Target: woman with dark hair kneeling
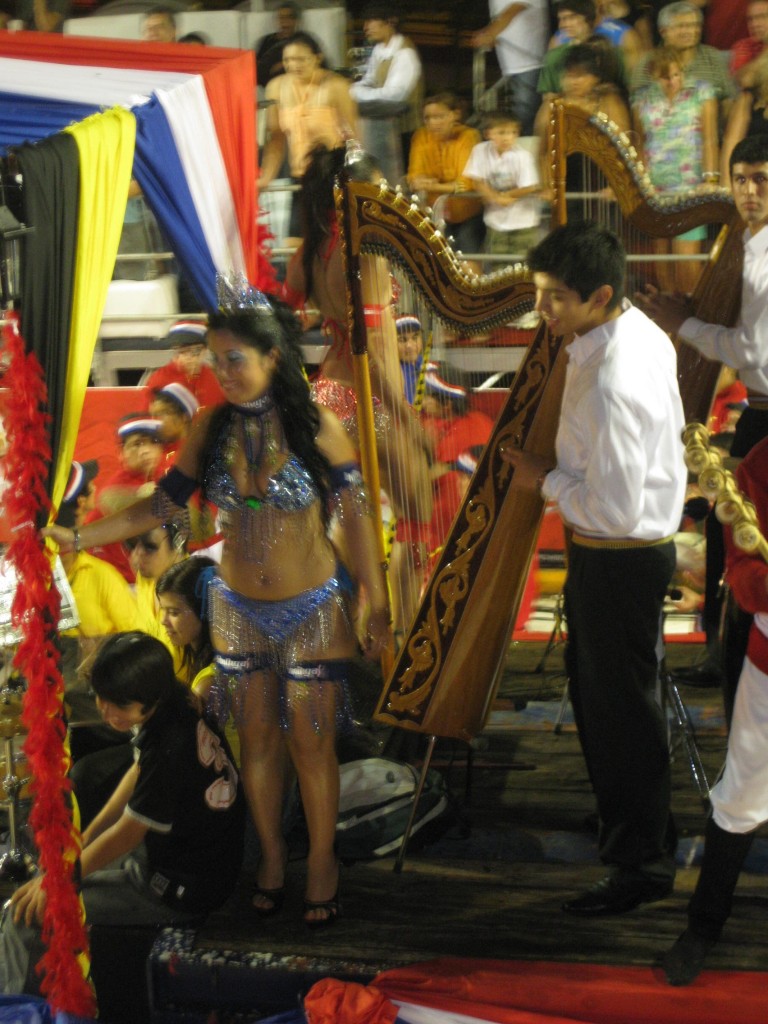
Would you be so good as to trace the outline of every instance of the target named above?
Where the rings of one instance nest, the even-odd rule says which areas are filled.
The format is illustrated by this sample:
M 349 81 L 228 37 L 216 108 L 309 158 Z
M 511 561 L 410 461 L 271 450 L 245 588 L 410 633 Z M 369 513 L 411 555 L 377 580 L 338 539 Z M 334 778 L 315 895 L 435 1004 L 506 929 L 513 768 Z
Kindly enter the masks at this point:
M 283 902 L 287 851 L 281 828 L 281 811 L 290 760 L 296 771 L 310 838 L 304 919 L 311 928 L 331 924 L 338 915 L 338 865 L 334 845 L 338 806 L 339 776 L 335 745 L 337 727 L 350 719 L 346 677 L 358 645 L 352 620 L 352 596 L 356 583 L 365 593 L 364 652 L 377 657 L 388 640 L 389 616 L 383 574 L 377 559 L 373 527 L 352 444 L 335 415 L 311 402 L 303 367 L 297 321 L 288 307 L 273 305 L 245 285 L 231 292 L 235 310 L 210 317 L 208 344 L 228 403 L 200 415 L 174 467 L 158 484 L 155 495 L 75 533 L 55 526 L 43 531 L 64 546 L 85 546 L 145 531 L 180 514 L 197 487 L 219 508 L 225 544 L 220 566 L 208 589 L 211 630 L 218 675 L 208 698 L 221 720 L 233 709 L 240 739 L 243 782 L 260 843 L 261 856 L 252 905 L 262 917 L 278 912 Z M 339 563 L 328 533 L 332 510 L 343 531 L 352 577 Z
M 88 925 L 153 926 L 188 923 L 222 905 L 233 891 L 242 865 L 244 802 L 237 774 L 223 738 L 203 721 L 187 689 L 175 678 L 171 654 L 160 641 L 139 631 L 112 635 L 102 646 L 92 667 L 91 682 L 100 716 L 115 730 L 134 733 L 135 760 L 103 808 L 83 833 L 81 862 L 82 894 Z M 34 965 L 43 953 L 37 925 L 41 922 L 46 899 L 43 873 L 21 886 L 12 897 L 0 934 L 0 975 L 5 993 L 35 992 Z

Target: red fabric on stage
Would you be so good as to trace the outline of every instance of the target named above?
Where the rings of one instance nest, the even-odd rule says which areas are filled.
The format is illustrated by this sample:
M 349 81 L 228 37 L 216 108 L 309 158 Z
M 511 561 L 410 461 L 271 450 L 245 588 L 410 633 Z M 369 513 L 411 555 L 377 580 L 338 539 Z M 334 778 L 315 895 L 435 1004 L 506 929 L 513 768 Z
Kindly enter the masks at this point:
M 309 1024 L 393 1024 L 397 1015 L 397 1009 L 373 986 L 366 987 L 355 982 L 345 982 L 332 978 L 328 978 L 315 983 L 304 998 L 303 1007 Z
M 603 965 L 443 958 L 385 972 L 375 978 L 373 984 L 389 999 L 467 1015 L 506 1024 L 678 1024 L 766 1024 L 766 978 L 762 972 L 704 972 L 691 987 L 672 988 L 649 967 L 615 967 Z

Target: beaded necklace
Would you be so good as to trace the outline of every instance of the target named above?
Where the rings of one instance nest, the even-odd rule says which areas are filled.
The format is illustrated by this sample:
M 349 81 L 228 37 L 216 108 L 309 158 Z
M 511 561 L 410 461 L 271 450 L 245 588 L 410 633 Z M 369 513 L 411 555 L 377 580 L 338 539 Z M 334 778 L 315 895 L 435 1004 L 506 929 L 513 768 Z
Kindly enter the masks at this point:
M 233 409 L 240 415 L 243 429 L 244 451 L 248 468 L 253 476 L 263 467 L 270 474 L 277 464 L 280 446 L 275 436 L 271 413 L 275 405 L 272 395 L 268 392 L 258 398 L 242 405 L 234 405 Z M 236 420 L 233 420 L 233 428 L 230 432 L 225 445 L 225 462 L 230 468 L 234 461 L 238 448 Z M 254 510 L 260 509 L 263 501 L 254 494 L 244 499 L 245 505 Z

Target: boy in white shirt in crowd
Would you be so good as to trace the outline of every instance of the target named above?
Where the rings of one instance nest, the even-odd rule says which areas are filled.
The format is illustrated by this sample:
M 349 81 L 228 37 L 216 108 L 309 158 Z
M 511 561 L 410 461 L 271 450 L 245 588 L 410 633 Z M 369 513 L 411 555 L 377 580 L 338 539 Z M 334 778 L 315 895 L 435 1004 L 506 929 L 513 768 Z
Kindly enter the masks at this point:
M 534 155 L 519 144 L 520 123 L 513 114 L 497 110 L 484 118 L 484 142 L 474 145 L 463 175 L 472 180 L 473 186 L 483 199 L 486 230 L 485 252 L 492 254 L 513 254 L 521 258 L 539 240 L 540 204 L 537 194 L 541 188 Z

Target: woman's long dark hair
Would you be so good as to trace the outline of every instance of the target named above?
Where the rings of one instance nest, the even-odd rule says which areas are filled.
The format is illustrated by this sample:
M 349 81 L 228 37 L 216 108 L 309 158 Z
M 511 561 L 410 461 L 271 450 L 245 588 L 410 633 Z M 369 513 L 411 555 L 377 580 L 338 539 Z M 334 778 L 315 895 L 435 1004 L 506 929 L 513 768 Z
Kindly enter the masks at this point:
M 364 153 L 350 165 L 345 164 L 347 152 L 345 147 L 330 149 L 323 145 L 318 145 L 311 150 L 306 168 L 301 180 L 302 188 L 303 241 L 302 264 L 305 281 L 305 293 L 307 298 L 312 297 L 313 281 L 313 265 L 323 246 L 333 235 L 335 228 L 334 182 L 343 172 L 353 181 L 370 181 L 379 168 L 374 158 Z
M 253 308 L 212 314 L 209 319 L 209 330 L 228 330 L 241 342 L 264 354 L 276 349 L 279 355 L 271 385 L 271 390 L 289 448 L 299 458 L 310 474 L 321 497 L 324 514 L 328 508 L 330 463 L 315 444 L 320 425 L 319 413 L 310 397 L 309 385 L 303 370 L 303 354 L 300 346 L 301 330 L 294 311 L 278 300 L 271 300 L 272 311 Z M 232 405 L 226 403 L 213 411 L 201 457 L 200 470 L 201 478 L 210 464 L 223 430 L 237 413 Z
M 194 680 L 195 676 L 213 661 L 214 653 L 206 604 L 205 570 L 209 570 L 217 564 L 211 559 L 203 556 L 188 558 L 166 570 L 158 580 L 155 589 L 156 595 L 173 594 L 183 599 L 201 624 L 199 642 L 195 648 L 190 643 L 184 646 L 182 658 L 182 667 L 188 671 L 190 683 Z

